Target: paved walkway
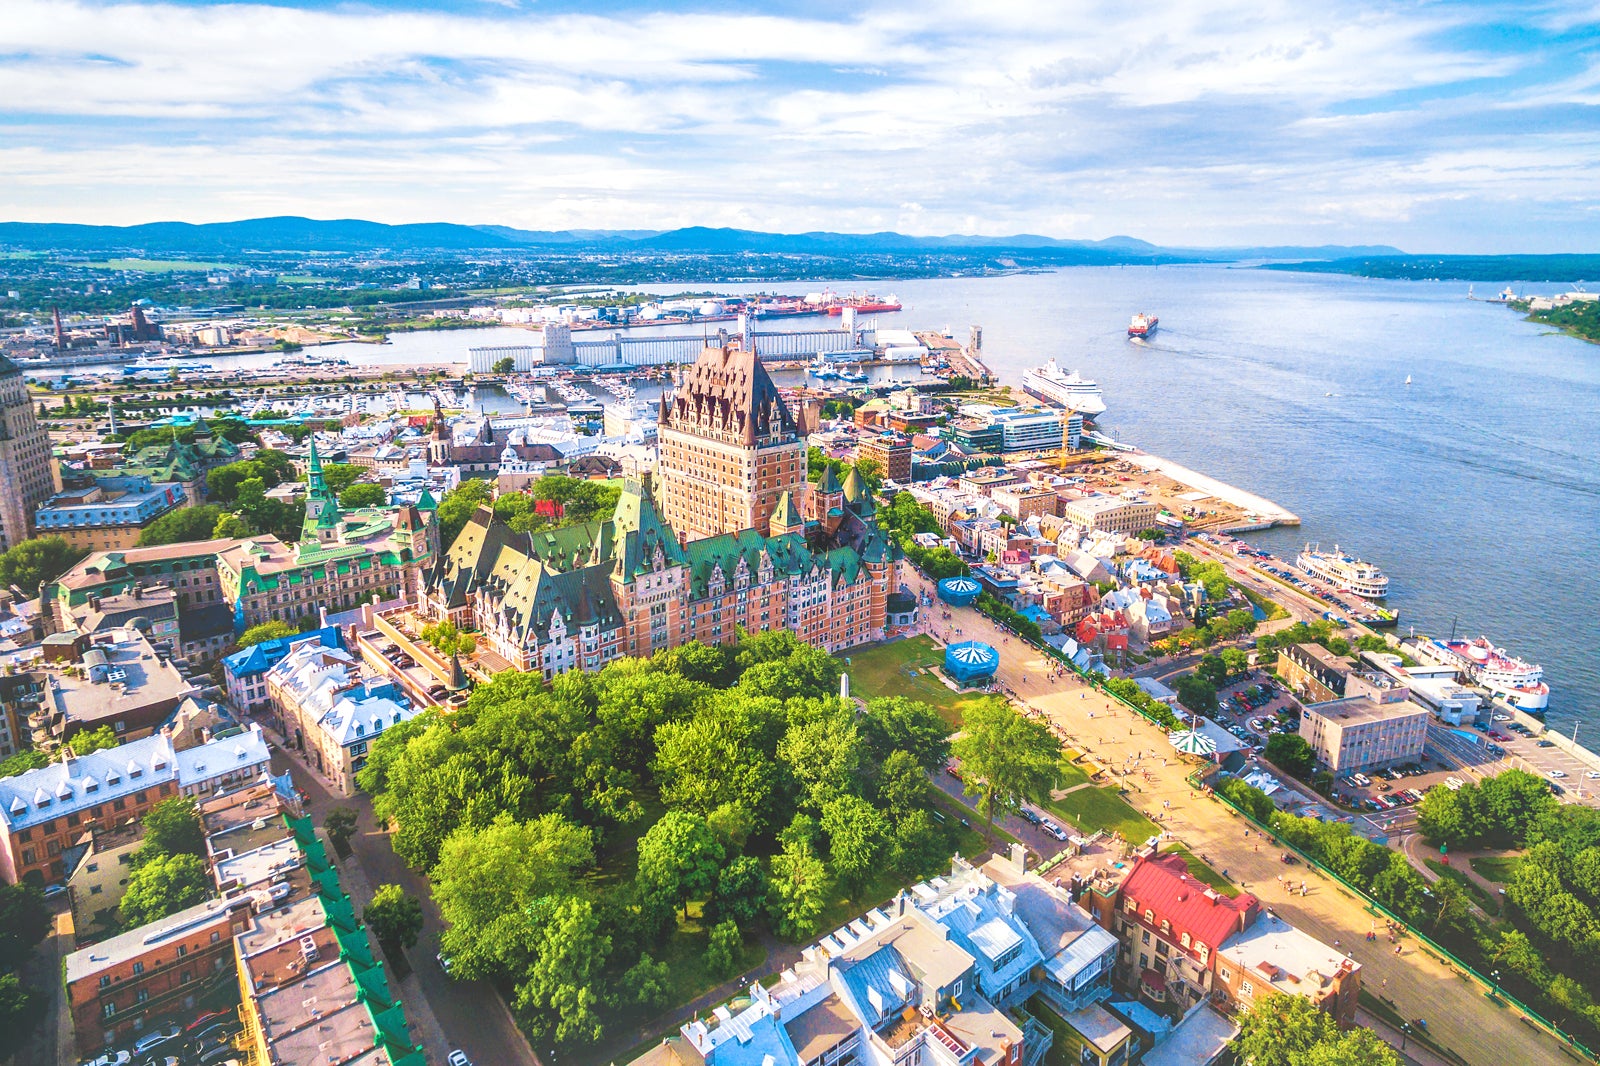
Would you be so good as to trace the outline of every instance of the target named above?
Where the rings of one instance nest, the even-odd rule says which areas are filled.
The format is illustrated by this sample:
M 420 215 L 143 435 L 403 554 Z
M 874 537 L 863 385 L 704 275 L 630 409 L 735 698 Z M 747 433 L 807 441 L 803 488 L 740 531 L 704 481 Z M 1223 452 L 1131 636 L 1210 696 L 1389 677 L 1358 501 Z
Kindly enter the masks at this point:
M 1178 758 L 1160 729 L 1069 675 L 1060 682 L 1048 681 L 1051 664 L 1037 649 L 1009 635 L 971 608 L 955 608 L 950 623 L 963 629 L 963 638 L 985 640 L 1001 651 L 1000 682 L 1063 729 L 1070 743 L 1113 771 L 1130 770 L 1120 778 L 1130 801 L 1242 888 L 1253 892 L 1288 921 L 1329 945 L 1337 945 L 1363 965 L 1363 986 L 1394 1001 L 1403 1017 L 1427 1019 L 1435 1040 L 1472 1063 L 1495 1064 L 1515 1060 L 1519 1066 L 1571 1066 L 1554 1038 L 1519 1021 L 1518 1012 L 1489 1000 L 1484 987 L 1406 939 L 1397 956 L 1385 938 L 1372 945 L 1364 940 L 1368 930 L 1382 930 L 1382 921 L 1345 889 L 1300 865 L 1293 868 L 1294 880 L 1307 879 L 1307 895 L 1287 893 L 1279 850 L 1223 804 L 1192 791 L 1183 779 L 1196 764 Z M 910 579 L 919 590 L 931 587 L 914 576 Z

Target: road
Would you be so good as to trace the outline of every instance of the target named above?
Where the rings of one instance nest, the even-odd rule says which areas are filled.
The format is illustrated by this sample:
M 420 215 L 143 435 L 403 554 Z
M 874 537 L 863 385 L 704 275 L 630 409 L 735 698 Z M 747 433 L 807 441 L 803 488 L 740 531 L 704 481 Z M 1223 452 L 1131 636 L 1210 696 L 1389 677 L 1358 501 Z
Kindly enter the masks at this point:
M 1367 945 L 1365 936 L 1377 920 L 1355 897 L 1329 879 L 1295 868 L 1308 882 L 1306 896 L 1288 894 L 1280 880 L 1284 870 L 1275 847 L 1262 841 L 1247 823 L 1218 802 L 1192 791 L 1183 778 L 1195 764 L 1176 759 L 1162 730 L 1070 676 L 1060 682 L 1048 682 L 1049 664 L 1037 650 L 1006 634 L 971 608 L 952 608 L 964 637 L 990 642 L 1002 653 L 998 680 L 1067 731 L 1070 741 L 1105 766 L 1120 767 L 1137 754 L 1152 753 L 1172 760 L 1164 770 L 1147 761 L 1153 780 L 1135 775 L 1122 779 L 1134 805 L 1152 816 L 1163 815 L 1162 826 L 1242 887 L 1255 893 L 1284 918 L 1329 945 L 1337 944 L 1363 965 L 1363 986 L 1393 1001 L 1403 1017 L 1427 1019 L 1433 1037 L 1472 1063 L 1493 1064 L 1515 1060 L 1519 1066 L 1570 1066 L 1554 1038 L 1519 1021 L 1517 1013 L 1488 1000 L 1486 990 L 1406 939 L 1396 956 L 1386 940 Z M 928 584 L 913 575 L 908 579 L 920 592 Z
M 391 848 L 388 834 L 379 830 L 366 794 L 346 798 L 333 792 L 300 761 L 274 749 L 274 773 L 289 769 L 298 788 L 309 797 L 308 812 L 319 825 L 330 807 L 349 806 L 359 812 L 358 833 L 351 841 L 352 856 L 340 862 L 341 878 L 359 913 L 377 886 L 393 882 L 423 902 L 424 928 L 417 944 L 407 954 L 414 972 L 399 983 L 413 1036 L 424 1044 L 430 1063 L 443 1064 L 450 1049 L 462 1049 L 479 1066 L 541 1062 L 517 1027 L 497 991 L 484 982 L 457 981 L 447 976 L 435 959 L 443 926 L 426 878 L 407 867 Z M 419 993 L 425 999 L 426 1015 L 416 1003 Z

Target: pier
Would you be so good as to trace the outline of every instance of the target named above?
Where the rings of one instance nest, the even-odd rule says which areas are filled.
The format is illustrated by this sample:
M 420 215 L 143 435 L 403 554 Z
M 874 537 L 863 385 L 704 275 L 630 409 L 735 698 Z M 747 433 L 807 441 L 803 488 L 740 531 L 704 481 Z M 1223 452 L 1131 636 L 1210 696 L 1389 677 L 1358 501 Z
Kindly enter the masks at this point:
M 1190 469 L 1171 460 L 1139 451 L 1122 454 L 1121 458 L 1140 467 L 1162 474 L 1176 482 L 1213 496 L 1245 511 L 1247 519 L 1253 517 L 1257 521 L 1231 525 L 1226 531 L 1238 532 L 1275 526 L 1299 526 L 1301 520 L 1297 515 L 1269 500 Z

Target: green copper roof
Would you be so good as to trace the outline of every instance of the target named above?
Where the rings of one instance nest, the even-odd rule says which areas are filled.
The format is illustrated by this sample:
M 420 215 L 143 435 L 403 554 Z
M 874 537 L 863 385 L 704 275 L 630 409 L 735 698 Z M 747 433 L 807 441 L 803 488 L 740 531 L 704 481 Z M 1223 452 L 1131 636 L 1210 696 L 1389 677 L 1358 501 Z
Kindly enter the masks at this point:
M 825 466 L 817 484 L 817 492 L 824 494 L 836 494 L 842 491 L 841 487 L 831 465 Z

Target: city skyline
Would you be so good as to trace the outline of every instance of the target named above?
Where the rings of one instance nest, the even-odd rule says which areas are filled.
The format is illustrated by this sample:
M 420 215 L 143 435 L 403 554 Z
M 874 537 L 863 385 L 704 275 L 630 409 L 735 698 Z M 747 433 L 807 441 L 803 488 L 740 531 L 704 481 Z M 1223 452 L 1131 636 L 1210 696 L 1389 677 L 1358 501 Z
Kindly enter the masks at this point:
M 1414 252 L 1579 252 L 1600 234 L 1600 200 L 1591 187 L 1600 138 L 1585 116 L 1600 98 L 1596 19 L 1576 4 L 1537 4 L 1511 15 L 1453 3 L 1417 8 L 1336 5 L 1312 23 L 1288 3 L 1255 10 L 1215 3 L 1133 13 L 1102 4 L 1032 10 L 1026 5 L 765 5 L 760 14 L 726 3 L 681 12 L 640 4 L 412 3 L 365 7 L 330 4 L 93 3 L 25 0 L 8 11 L 11 45 L 0 65 L 4 219 L 126 225 L 167 219 L 202 222 L 280 214 L 506 225 L 532 229 L 728 226 L 779 232 L 1030 233 L 1081 240 L 1127 234 L 1167 246 L 1390 243 Z

